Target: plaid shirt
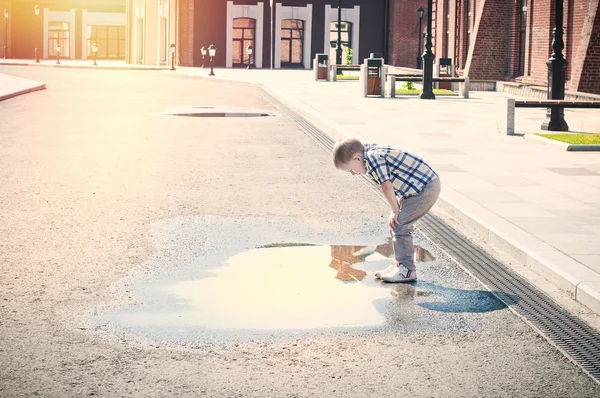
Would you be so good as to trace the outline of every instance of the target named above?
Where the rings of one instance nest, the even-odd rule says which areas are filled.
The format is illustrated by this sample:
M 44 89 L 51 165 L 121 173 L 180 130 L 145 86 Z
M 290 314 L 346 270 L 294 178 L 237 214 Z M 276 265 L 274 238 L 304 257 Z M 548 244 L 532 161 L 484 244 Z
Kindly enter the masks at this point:
M 397 196 L 404 198 L 419 194 L 427 183 L 436 177 L 437 173 L 426 163 L 420 158 L 400 149 L 385 145 L 379 145 L 371 143 L 365 143 L 363 154 L 367 173 L 376 183 L 381 184 L 386 181 L 390 180 Z

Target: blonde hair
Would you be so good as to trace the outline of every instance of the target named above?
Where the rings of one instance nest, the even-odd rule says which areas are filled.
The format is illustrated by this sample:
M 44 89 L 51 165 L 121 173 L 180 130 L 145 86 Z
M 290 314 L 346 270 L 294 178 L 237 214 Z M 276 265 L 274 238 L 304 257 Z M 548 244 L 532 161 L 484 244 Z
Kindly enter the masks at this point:
M 355 138 L 347 138 L 336 142 L 333 149 L 333 161 L 336 168 L 338 168 L 343 164 L 345 164 L 349 162 L 354 154 L 359 153 L 362 155 L 364 148 L 363 143 L 359 140 Z

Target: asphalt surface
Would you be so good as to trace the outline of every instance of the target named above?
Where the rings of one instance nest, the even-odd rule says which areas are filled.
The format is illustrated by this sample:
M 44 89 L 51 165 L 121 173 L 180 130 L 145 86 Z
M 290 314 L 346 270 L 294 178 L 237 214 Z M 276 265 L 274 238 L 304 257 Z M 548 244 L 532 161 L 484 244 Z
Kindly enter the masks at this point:
M 353 263 L 354 283 L 336 278 L 340 271 L 327 264 L 301 272 L 303 254 L 295 251 L 288 262 L 280 252 L 273 255 L 279 271 L 264 266 L 265 260 L 240 262 L 238 257 L 262 251 L 273 253 L 291 243 L 311 244 L 315 247 L 380 245 L 385 242 L 387 208 L 363 182 L 333 169 L 329 154 L 287 120 L 250 85 L 177 79 L 160 72 L 67 70 L 3 67 L 2 72 L 45 82 L 47 90 L 0 102 L 0 311 L 0 396 L 274 396 L 410 396 L 445 397 L 488 396 L 599 397 L 600 387 L 419 234 L 416 241 L 436 259 L 421 264 L 418 284 L 387 286 L 373 280 L 372 271 L 386 259 Z M 326 326 L 274 324 L 263 330 L 233 311 L 262 295 L 274 284 L 300 290 L 306 299 L 318 297 L 308 310 L 339 309 L 325 313 Z M 276 113 L 275 117 L 233 118 L 197 118 L 160 115 L 171 107 L 219 106 L 261 109 Z M 340 311 L 351 305 L 365 315 L 371 308 L 348 291 L 378 291 L 373 305 L 379 318 L 343 318 Z M 193 306 L 188 292 L 213 291 Z M 282 296 L 275 295 L 250 309 L 254 311 Z M 212 323 L 220 313 L 223 321 L 237 320 L 227 324 Z M 244 281 L 257 285 L 255 290 L 245 290 Z M 181 284 L 212 283 L 184 289 Z M 296 285 L 283 277 L 302 278 Z

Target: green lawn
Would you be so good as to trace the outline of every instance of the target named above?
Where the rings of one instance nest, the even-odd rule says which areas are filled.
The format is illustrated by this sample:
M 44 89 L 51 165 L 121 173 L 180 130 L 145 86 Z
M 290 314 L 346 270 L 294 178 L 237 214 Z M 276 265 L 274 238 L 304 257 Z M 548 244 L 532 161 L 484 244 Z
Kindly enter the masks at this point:
M 337 80 L 359 80 L 359 76 L 351 76 L 338 74 L 336 77 Z
M 546 138 L 552 139 L 570 144 L 600 144 L 600 134 L 535 134 L 537 135 Z
M 420 94 L 423 90 L 416 90 L 400 89 L 396 89 L 396 95 L 416 95 Z M 437 95 L 457 95 L 456 93 L 450 90 L 442 89 L 433 89 L 433 93 Z

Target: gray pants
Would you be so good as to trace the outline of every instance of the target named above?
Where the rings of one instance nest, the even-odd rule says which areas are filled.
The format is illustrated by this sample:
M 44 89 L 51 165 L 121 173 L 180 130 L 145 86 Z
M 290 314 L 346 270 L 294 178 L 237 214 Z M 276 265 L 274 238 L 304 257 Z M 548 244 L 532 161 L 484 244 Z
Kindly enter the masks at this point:
M 396 262 L 403 264 L 408 270 L 415 270 L 413 237 L 412 235 L 414 228 L 413 224 L 422 217 L 432 208 L 439 196 L 441 188 L 439 177 L 436 177 L 426 185 L 420 194 L 406 198 L 400 202 L 401 209 L 398 218 L 399 225 L 393 231 L 393 245 Z

